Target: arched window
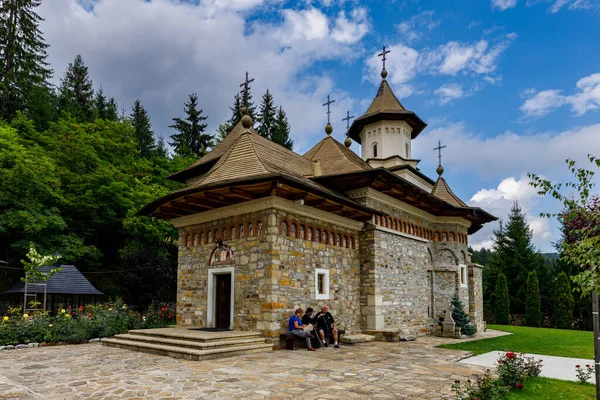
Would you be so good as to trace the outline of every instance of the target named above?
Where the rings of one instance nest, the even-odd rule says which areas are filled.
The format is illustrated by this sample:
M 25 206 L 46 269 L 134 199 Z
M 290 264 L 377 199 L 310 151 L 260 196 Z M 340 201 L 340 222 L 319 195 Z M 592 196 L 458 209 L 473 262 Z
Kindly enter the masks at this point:
M 254 236 L 254 228 L 253 223 L 250 222 L 248 225 L 248 237 L 250 237 Z
M 389 128 L 386 127 L 385 129 L 385 133 L 388 134 L 389 132 Z
M 409 147 L 408 143 L 405 144 L 406 158 L 409 158 Z
M 401 133 L 401 129 L 399 128 L 397 128 L 396 131 L 399 135 Z
M 288 225 L 287 221 L 283 221 L 281 222 L 280 231 L 280 235 L 283 236 L 287 236 L 288 234 Z
M 377 132 L 379 136 L 380 134 L 381 136 L 381 128 L 378 128 Z
M 257 224 L 257 236 L 262 236 L 263 227 L 262 222 L 263 221 L 258 221 Z
M 378 146 L 379 145 L 375 144 L 373 146 L 373 156 L 375 159 L 378 155 Z

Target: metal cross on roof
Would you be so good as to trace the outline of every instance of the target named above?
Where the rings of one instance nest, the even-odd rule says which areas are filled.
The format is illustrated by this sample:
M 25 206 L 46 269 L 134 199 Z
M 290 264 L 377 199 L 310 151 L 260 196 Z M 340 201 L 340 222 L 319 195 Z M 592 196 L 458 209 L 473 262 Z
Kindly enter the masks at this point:
M 384 44 L 382 52 L 378 54 L 378 57 L 382 57 L 383 65 L 383 70 L 387 69 L 385 68 L 386 54 L 390 53 L 392 51 L 386 49 L 385 45 Z
M 328 124 L 330 123 L 330 104 L 334 103 L 336 101 L 334 100 L 330 100 L 330 95 L 328 95 L 327 98 L 327 102 L 323 104 L 323 106 L 327 106 Z
M 249 84 L 255 80 L 254 78 L 250 79 L 249 78 L 249 74 L 247 70 L 245 74 L 245 82 L 239 85 L 240 87 L 244 87 L 244 107 L 248 108 L 248 98 L 249 88 Z
M 442 149 L 447 147 L 446 145 L 442 146 L 441 143 L 441 141 L 438 141 L 438 147 L 437 147 L 432 150 L 438 150 L 439 154 L 438 156 L 439 160 L 439 164 L 441 167 L 441 160 L 442 156 L 441 151 Z
M 350 126 L 350 122 L 349 121 L 354 118 L 354 116 L 350 116 L 350 113 L 348 109 L 346 118 L 343 118 L 342 121 L 346 121 L 347 127 L 347 131 L 348 131 Z

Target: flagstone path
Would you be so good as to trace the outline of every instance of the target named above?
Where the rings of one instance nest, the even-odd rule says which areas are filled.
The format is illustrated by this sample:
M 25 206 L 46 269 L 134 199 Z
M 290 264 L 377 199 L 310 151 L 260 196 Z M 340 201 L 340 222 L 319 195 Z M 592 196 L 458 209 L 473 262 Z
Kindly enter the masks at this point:
M 451 398 L 450 383 L 482 371 L 481 367 L 454 362 L 469 355 L 469 352 L 434 348 L 439 344 L 452 342 L 451 339 L 424 337 L 414 342 L 392 343 L 373 342 L 316 352 L 298 351 L 274 351 L 211 361 L 186 361 L 92 344 L 46 347 L 0 352 L 0 399 L 52 400 L 63 399 L 233 399 L 287 399 L 300 396 L 304 399 L 442 399 Z M 490 331 L 478 334 L 479 338 L 499 336 L 503 332 Z

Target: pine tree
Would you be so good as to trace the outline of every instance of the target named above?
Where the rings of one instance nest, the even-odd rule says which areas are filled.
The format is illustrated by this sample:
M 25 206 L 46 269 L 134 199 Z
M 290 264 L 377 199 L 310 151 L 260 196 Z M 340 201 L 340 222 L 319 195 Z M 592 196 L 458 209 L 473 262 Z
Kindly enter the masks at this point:
M 159 136 L 155 149 L 154 153 L 155 157 L 162 158 L 166 159 L 168 156 L 168 152 L 166 144 L 163 136 Z
M 150 118 L 147 112 L 141 104 L 139 99 L 134 102 L 133 111 L 130 117 L 134 130 L 134 135 L 137 142 L 137 146 L 141 156 L 144 158 L 149 158 L 155 154 L 156 143 L 154 138 L 154 134 L 151 128 Z
M 33 10 L 41 4 L 41 0 L 2 0 L 0 4 L 0 118 L 10 119 L 17 110 L 27 110 L 27 100 L 36 87 L 47 87 L 47 81 L 52 74 L 46 61 L 47 55 L 46 50 L 48 46 L 44 41 L 42 34 L 38 27 L 43 19 Z
M 114 98 L 112 96 L 108 102 L 107 106 L 105 119 L 111 121 L 116 122 L 119 120 L 118 107 L 116 102 Z
M 242 101 L 240 97 L 240 94 L 236 94 L 234 98 L 234 102 L 233 107 L 229 107 L 232 112 L 232 116 L 230 118 L 226 123 L 229 127 L 228 133 L 230 133 L 233 129 L 240 121 L 243 115 L 241 111 L 242 103 Z
M 218 126 L 216 134 L 214 136 L 214 142 L 215 146 L 222 142 L 227 136 L 231 131 L 231 128 L 228 122 L 221 124 Z
M 574 298 L 572 294 L 568 276 L 562 271 L 557 277 L 556 301 L 555 310 L 555 323 L 558 329 L 569 329 L 572 327 L 573 319 Z
M 527 283 L 526 310 L 526 325 L 533 327 L 539 327 L 541 324 L 541 314 L 540 293 L 538 280 L 536 272 L 533 271 L 529 273 Z
M 257 129 L 257 133 L 266 138 L 273 140 L 274 135 L 276 127 L 276 123 L 275 119 L 277 110 L 273 103 L 273 97 L 267 88 L 267 90 L 263 96 L 261 103 L 259 107 L 259 113 L 257 117 L 257 121 L 259 125 Z
M 461 328 L 461 333 L 468 336 L 475 334 L 477 330 L 475 326 L 471 325 L 470 318 L 464 310 L 464 306 L 456 292 L 451 299 L 451 303 L 453 307 L 452 316 L 457 327 Z
M 101 119 L 106 119 L 107 113 L 107 106 L 108 106 L 106 97 L 104 95 L 102 87 L 96 92 L 96 95 L 94 101 L 94 105 L 96 116 L 96 118 Z
M 496 285 L 495 308 L 495 316 L 497 324 L 508 325 L 510 324 L 510 298 L 508 290 L 507 280 L 504 274 L 500 273 L 498 276 Z
M 201 115 L 202 109 L 198 110 L 198 97 L 195 92 L 189 96 L 189 102 L 185 103 L 184 111 L 187 115 L 186 119 L 177 118 L 173 118 L 174 124 L 170 126 L 179 132 L 170 136 L 172 140 L 170 144 L 174 149 L 175 153 L 183 157 L 190 156 L 202 157 L 213 144 L 213 139 L 212 135 L 203 133 L 208 125 L 201 122 L 208 118 Z
M 293 140 L 289 137 L 290 129 L 286 114 L 282 107 L 280 106 L 277 112 L 275 120 L 275 128 L 273 132 L 273 136 L 271 138 L 272 141 L 292 150 L 293 146 Z
M 89 77 L 88 70 L 83 61 L 81 55 L 77 55 L 73 63 L 69 63 L 66 73 L 61 83 L 60 94 L 60 101 L 61 109 L 68 112 L 80 122 L 89 122 L 93 120 L 95 116 L 94 107 L 94 92 L 91 79 Z

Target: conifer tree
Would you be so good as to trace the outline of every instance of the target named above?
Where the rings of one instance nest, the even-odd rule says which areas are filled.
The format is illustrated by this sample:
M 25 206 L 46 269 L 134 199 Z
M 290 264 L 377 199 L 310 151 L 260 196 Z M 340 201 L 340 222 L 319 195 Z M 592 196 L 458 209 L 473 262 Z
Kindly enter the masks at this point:
M 104 95 L 102 87 L 96 92 L 96 95 L 94 101 L 94 105 L 96 116 L 96 118 L 102 119 L 106 119 L 107 113 L 107 106 L 108 106 L 106 97 Z
M 60 94 L 60 105 L 62 110 L 68 112 L 80 122 L 89 122 L 93 120 L 95 116 L 94 107 L 94 92 L 91 79 L 89 77 L 88 70 L 83 61 L 81 55 L 77 55 L 73 63 L 69 63 L 66 73 L 61 83 Z
M 541 324 L 541 316 L 540 293 L 538 280 L 536 272 L 532 270 L 529 274 L 527 282 L 526 310 L 526 325 L 533 327 L 539 327 Z
M 235 126 L 239 123 L 242 117 L 241 106 L 242 108 L 242 101 L 240 97 L 240 94 L 236 94 L 234 98 L 234 102 L 233 107 L 230 107 L 231 112 L 232 110 L 232 115 L 228 121 L 226 123 L 229 127 L 227 134 L 228 133 L 232 131 Z
M 154 153 L 156 157 L 166 159 L 168 156 L 168 152 L 166 144 L 163 136 L 159 136 Z
M 461 328 L 461 333 L 469 336 L 475 334 L 477 330 L 475 326 L 471 325 L 470 319 L 468 315 L 464 310 L 464 306 L 457 293 L 455 293 L 451 299 L 451 303 L 453 307 L 452 316 L 457 327 Z
M 495 305 L 495 315 L 497 324 L 508 325 L 510 324 L 510 300 L 506 276 L 504 274 L 500 273 L 497 278 L 496 288 Z
M 111 121 L 116 122 L 119 120 L 118 107 L 116 102 L 114 98 L 112 96 L 108 102 L 107 106 L 105 119 Z
M 202 157 L 213 144 L 213 139 L 212 135 L 203 133 L 208 125 L 203 123 L 207 118 L 202 115 L 202 109 L 198 110 L 198 97 L 196 93 L 189 95 L 189 100 L 185 105 L 184 111 L 187 115 L 185 119 L 177 118 L 173 118 L 174 124 L 169 126 L 179 132 L 170 136 L 172 140 L 169 144 L 174 147 L 175 154 L 179 155 L 183 157 L 190 156 Z
M 277 109 L 273 103 L 273 97 L 268 89 L 263 96 L 261 103 L 259 107 L 259 113 L 257 117 L 257 121 L 259 125 L 257 129 L 257 133 L 266 138 L 273 140 L 275 131 L 277 126 L 275 118 L 276 118 Z
M 214 136 L 214 142 L 215 146 L 222 142 L 227 136 L 231 131 L 231 127 L 230 126 L 228 122 L 221 124 L 217 127 L 217 131 L 215 135 Z
M 290 127 L 287 118 L 286 114 L 282 107 L 280 106 L 277 112 L 275 120 L 275 128 L 273 132 L 273 136 L 271 138 L 272 141 L 292 150 L 293 146 L 293 140 L 289 137 L 290 131 Z
M 139 99 L 134 102 L 133 111 L 130 117 L 134 130 L 134 135 L 137 142 L 137 146 L 141 156 L 144 158 L 149 158 L 155 154 L 156 143 L 154 138 L 154 134 L 151 128 L 150 118 L 147 112 L 141 104 Z
M 52 73 L 46 60 L 47 55 L 46 50 L 48 46 L 44 41 L 42 34 L 38 27 L 43 19 L 33 10 L 41 4 L 41 0 L 2 0 L 0 4 L 0 118 L 10 119 L 17 110 L 27 109 L 27 98 L 31 96 L 36 87 L 47 87 L 47 81 Z
M 557 281 L 555 313 L 555 323 L 558 329 L 569 329 L 572 327 L 573 319 L 574 298 L 572 294 L 568 276 L 562 271 L 557 277 Z

